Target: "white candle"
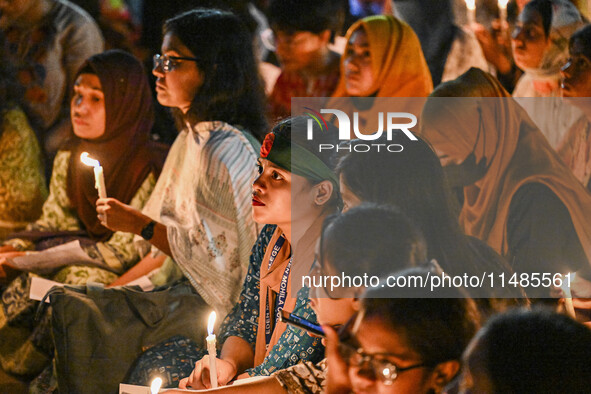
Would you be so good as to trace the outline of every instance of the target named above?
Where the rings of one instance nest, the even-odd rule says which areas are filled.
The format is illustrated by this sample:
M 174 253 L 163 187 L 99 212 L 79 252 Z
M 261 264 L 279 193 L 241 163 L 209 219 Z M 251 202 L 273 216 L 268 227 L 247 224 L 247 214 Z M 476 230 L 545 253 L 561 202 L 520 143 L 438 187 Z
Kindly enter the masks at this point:
M 498 0 L 499 13 L 501 25 L 501 30 L 504 30 L 507 23 L 507 5 L 509 0 Z
M 561 287 L 564 293 L 565 309 L 568 315 L 574 319 L 576 319 L 576 315 L 573 303 L 572 295 L 570 287 L 573 282 L 575 277 L 575 273 L 569 273 L 563 277 L 563 282 Z
M 217 358 L 216 347 L 216 337 L 213 333 L 216 317 L 215 310 L 209 315 L 208 324 L 208 335 L 206 339 L 207 343 L 207 348 L 209 357 L 210 371 L 210 381 L 212 389 L 218 387 L 217 377 L 216 356 Z
M 467 9 L 467 14 L 468 26 L 470 26 L 474 23 L 476 22 L 476 6 L 475 4 L 476 0 L 465 0 L 466 5 Z
M 152 381 L 150 391 L 151 394 L 156 394 L 159 392 L 163 382 L 161 378 L 159 376 Z
M 104 178 L 103 167 L 101 166 L 99 161 L 94 159 L 90 158 L 88 152 L 83 152 L 80 157 L 81 161 L 88 166 L 92 166 L 94 170 L 95 182 L 95 187 L 98 191 L 99 197 L 102 198 L 107 198 L 106 189 Z

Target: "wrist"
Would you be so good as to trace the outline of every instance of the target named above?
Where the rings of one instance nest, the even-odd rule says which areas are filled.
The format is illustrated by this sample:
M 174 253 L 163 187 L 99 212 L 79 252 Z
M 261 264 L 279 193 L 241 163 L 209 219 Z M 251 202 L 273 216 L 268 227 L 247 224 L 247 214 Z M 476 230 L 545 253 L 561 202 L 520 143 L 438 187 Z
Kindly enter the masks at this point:
M 133 227 L 133 233 L 137 235 L 141 235 L 141 233 L 145 226 L 151 222 L 152 220 L 151 218 L 145 215 L 141 214 L 139 214 L 136 218 L 135 223 Z
M 236 361 L 232 359 L 228 358 L 222 358 L 222 360 L 228 363 L 231 367 L 231 375 L 232 375 L 230 379 L 231 380 L 238 375 L 238 370 Z

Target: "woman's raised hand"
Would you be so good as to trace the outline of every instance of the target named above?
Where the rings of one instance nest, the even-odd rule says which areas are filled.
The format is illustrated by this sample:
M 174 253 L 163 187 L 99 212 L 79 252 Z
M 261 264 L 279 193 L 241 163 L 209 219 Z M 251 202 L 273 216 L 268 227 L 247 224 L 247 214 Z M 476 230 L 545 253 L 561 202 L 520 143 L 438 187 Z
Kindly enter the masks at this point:
M 211 389 L 209 363 L 209 356 L 205 355 L 201 360 L 196 363 L 193 371 L 189 377 L 182 379 L 179 383 L 179 389 Z M 216 361 L 218 386 L 224 386 L 236 376 L 237 370 L 236 366 L 232 363 L 218 358 Z

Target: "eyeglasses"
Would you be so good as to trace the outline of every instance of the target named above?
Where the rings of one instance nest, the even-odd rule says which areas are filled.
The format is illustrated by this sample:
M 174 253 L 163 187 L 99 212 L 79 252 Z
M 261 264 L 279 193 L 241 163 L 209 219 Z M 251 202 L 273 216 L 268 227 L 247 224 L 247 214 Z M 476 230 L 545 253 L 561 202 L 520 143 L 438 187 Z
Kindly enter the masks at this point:
M 386 353 L 372 354 L 364 353 L 361 348 L 357 348 L 346 342 L 339 342 L 339 353 L 346 363 L 350 366 L 361 368 L 367 365 L 372 374 L 383 382 L 384 385 L 392 385 L 400 373 L 410 370 L 423 367 L 427 367 L 428 365 L 421 363 L 402 368 L 384 358 L 391 355 Z
M 167 73 L 174 70 L 178 64 L 177 62 L 182 60 L 193 61 L 199 61 L 199 59 L 191 57 L 180 57 L 174 56 L 157 54 L 153 56 L 153 70 L 161 68 L 163 72 Z
M 569 68 L 573 66 L 577 68 L 582 71 L 585 70 L 591 69 L 591 62 L 587 57 L 580 55 L 575 55 L 567 58 L 565 63 L 561 68 L 562 71 L 566 71 Z

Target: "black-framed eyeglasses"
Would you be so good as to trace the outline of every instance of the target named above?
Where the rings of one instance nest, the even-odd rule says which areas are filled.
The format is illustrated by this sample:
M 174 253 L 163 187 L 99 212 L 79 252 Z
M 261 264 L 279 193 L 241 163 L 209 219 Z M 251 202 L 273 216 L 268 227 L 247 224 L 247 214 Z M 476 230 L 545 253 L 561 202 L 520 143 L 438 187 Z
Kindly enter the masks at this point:
M 166 55 L 155 54 L 153 57 L 153 70 L 161 68 L 163 72 L 167 73 L 174 70 L 177 66 L 179 61 L 185 60 L 190 61 L 199 61 L 199 59 L 191 57 L 182 57 Z
M 370 372 L 385 385 L 392 385 L 400 373 L 417 368 L 429 367 L 429 365 L 422 363 L 415 364 L 402 368 L 385 358 L 393 355 L 386 353 L 366 354 L 361 348 L 357 348 L 349 342 L 339 342 L 339 352 L 344 361 L 350 366 L 361 368 L 365 368 L 365 370 Z

